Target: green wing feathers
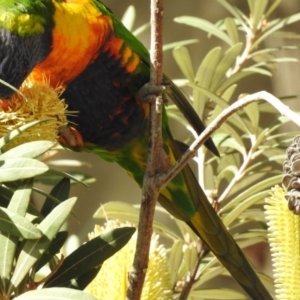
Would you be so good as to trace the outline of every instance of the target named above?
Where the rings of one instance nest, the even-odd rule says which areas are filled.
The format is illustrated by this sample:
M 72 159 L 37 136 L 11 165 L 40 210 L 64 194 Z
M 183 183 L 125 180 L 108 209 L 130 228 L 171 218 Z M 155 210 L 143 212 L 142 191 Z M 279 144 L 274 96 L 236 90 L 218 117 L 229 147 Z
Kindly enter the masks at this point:
M 177 213 L 181 216 L 183 215 L 186 217 L 181 217 L 206 244 L 219 260 L 236 280 L 253 299 L 272 299 L 268 292 L 259 279 L 257 275 L 239 247 L 231 235 L 228 231 L 219 217 L 212 207 L 206 196 L 189 166 L 186 166 L 182 171 L 180 175 L 182 176 L 186 186 L 185 189 L 188 193 L 189 200 L 184 198 L 180 199 L 176 201 L 168 199 L 169 203 L 166 205 L 167 200 L 159 201 L 171 214 L 173 210 L 172 205 L 181 201 L 181 205 L 177 205 L 175 209 L 182 208 L 188 200 L 193 205 L 194 211 L 192 216 L 187 220 L 187 215 L 182 212 Z M 176 157 L 180 157 L 180 151 L 174 140 L 170 139 L 170 146 Z M 169 185 L 171 189 L 173 184 L 172 180 Z

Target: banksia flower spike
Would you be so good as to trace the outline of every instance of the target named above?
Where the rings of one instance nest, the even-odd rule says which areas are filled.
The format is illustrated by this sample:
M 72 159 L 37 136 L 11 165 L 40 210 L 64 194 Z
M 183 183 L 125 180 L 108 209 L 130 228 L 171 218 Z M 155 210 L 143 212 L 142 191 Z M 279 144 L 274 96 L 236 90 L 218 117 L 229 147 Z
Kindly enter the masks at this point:
M 128 273 L 131 269 L 136 243 L 137 234 L 135 233 L 127 244 L 113 256 L 106 260 L 100 270 L 96 277 L 87 288 L 88 292 L 95 297 L 100 300 L 104 299 L 117 300 L 126 298 L 126 294 L 128 278 Z M 167 300 L 171 299 L 171 284 L 168 264 L 167 263 L 166 249 L 158 241 L 159 236 L 157 234 L 153 234 L 151 242 L 149 262 L 145 282 L 142 293 L 141 300 Z M 90 239 L 112 229 L 125 226 L 132 226 L 129 224 L 123 224 L 116 221 L 110 220 L 104 227 L 96 226 L 93 232 L 89 234 Z
M 66 105 L 63 100 L 60 100 L 59 97 L 64 89 L 61 86 L 54 89 L 48 85 L 46 79 L 43 84 L 32 83 L 27 79 L 20 88 L 11 98 L 3 100 L 0 99 L 0 137 L 3 137 L 11 131 L 18 128 L 23 125 L 30 123 L 34 121 L 50 119 L 46 122 L 41 123 L 28 129 L 7 144 L 6 150 L 22 143 L 39 140 L 44 140 L 55 141 L 58 135 L 60 127 L 67 124 L 66 114 Z
M 268 232 L 268 237 L 271 250 L 275 283 L 275 287 L 276 299 L 299 299 L 300 265 L 300 217 L 299 219 L 300 208 L 300 136 L 297 136 L 290 147 L 286 151 L 287 157 L 283 167 L 284 171 L 283 183 L 284 187 L 275 186 L 272 190 L 270 198 L 266 199 L 265 212 L 267 223 L 269 227 Z

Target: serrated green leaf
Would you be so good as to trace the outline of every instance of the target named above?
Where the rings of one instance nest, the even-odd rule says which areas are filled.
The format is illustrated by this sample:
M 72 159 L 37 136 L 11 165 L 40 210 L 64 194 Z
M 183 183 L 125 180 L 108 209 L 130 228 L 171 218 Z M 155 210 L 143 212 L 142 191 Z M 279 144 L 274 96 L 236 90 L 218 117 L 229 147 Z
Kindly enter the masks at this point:
M 170 270 L 169 274 L 171 275 L 171 282 L 172 286 L 177 283 L 178 280 L 180 280 L 177 275 L 177 272 L 182 262 L 183 258 L 183 245 L 184 245 L 182 240 L 178 239 L 179 240 L 174 241 L 170 250 L 168 262 L 168 265 Z
M 216 94 L 207 89 L 204 88 L 190 83 L 187 85 L 190 86 L 194 89 L 194 94 L 196 89 L 199 93 L 205 94 L 204 95 L 212 100 L 224 110 L 225 108 L 229 107 L 229 104 Z M 231 122 L 238 124 L 238 128 L 242 128 L 246 132 L 248 132 L 248 128 L 246 127 L 244 122 L 240 117 L 238 114 L 233 114 L 231 119 L 234 120 L 232 119 L 236 120 Z
M 197 39 L 190 39 L 188 40 L 176 41 L 176 42 L 165 44 L 163 46 L 163 51 L 171 50 L 178 46 L 185 46 L 197 43 L 199 43 L 199 40 Z
M 268 27 L 252 45 L 250 51 L 252 51 L 258 47 L 261 42 L 262 42 L 269 36 L 276 31 L 286 26 L 296 22 L 300 20 L 300 13 L 297 13 L 284 18 L 277 19 L 271 22 L 270 22 Z
M 268 71 L 264 69 L 257 67 L 252 67 L 252 66 L 248 68 L 244 68 L 242 72 L 252 72 L 252 74 L 258 74 L 271 77 L 272 75 L 273 74 Z
M 5 208 L 0 207 L 0 230 L 4 232 L 9 233 L 15 236 L 20 237 L 27 239 L 37 239 L 41 237 L 41 232 L 29 221 L 25 218 L 17 214 L 12 212 Z
M 237 84 L 233 84 L 233 85 L 229 87 L 225 90 L 221 96 L 221 98 L 227 102 L 228 104 L 233 95 L 236 90 L 237 86 Z
M 251 9 L 252 30 L 255 32 L 259 30 L 260 28 L 257 26 L 263 22 L 264 17 L 264 13 L 266 9 L 268 2 L 268 0 L 264 0 L 256 1 L 251 0 L 251 1 L 253 4 L 252 8 Z M 248 0 L 248 3 L 250 3 L 250 0 Z
M 132 32 L 134 34 L 132 35 L 138 36 L 150 28 L 150 22 L 148 22 L 144 24 L 136 29 Z
M 225 132 L 230 137 L 229 140 L 227 138 L 222 144 L 221 142 L 220 146 L 225 146 L 225 144 L 229 147 L 233 148 L 239 151 L 243 156 L 244 158 L 246 155 L 246 148 L 240 136 L 234 128 L 225 123 L 223 123 L 220 132 Z M 232 143 L 232 140 L 234 140 L 234 143 Z M 232 144 L 232 145 L 230 144 L 231 142 Z M 238 148 L 237 146 L 238 144 Z
M 276 69 L 278 63 L 289 62 L 299 62 L 298 59 L 294 58 L 287 57 L 284 57 L 280 58 L 274 58 L 270 60 L 266 61 L 259 62 L 255 64 L 252 65 L 251 68 L 255 68 L 266 67 L 272 70 Z
M 29 158 L 10 158 L 12 159 L 0 160 L 0 182 L 7 182 L 14 181 L 22 179 L 30 178 L 41 174 L 45 172 L 49 169 L 46 164 L 37 160 Z
M 278 52 L 284 50 L 298 50 L 299 48 L 299 46 L 297 45 L 289 45 L 285 46 L 270 48 L 266 48 L 255 51 L 249 54 L 248 58 L 251 59 L 252 57 L 252 59 L 256 56 L 258 56 L 266 54 L 266 55 L 270 54 L 274 52 Z M 276 55 L 272 56 L 275 57 L 275 56 Z
M 72 289 L 66 288 L 49 288 L 45 289 L 42 289 L 30 291 L 23 294 L 13 299 L 18 300 L 79 300 L 77 299 L 84 300 L 97 300 L 96 298 L 84 292 Z
M 131 205 L 131 204 L 119 201 L 111 201 L 104 204 L 94 213 L 93 218 L 98 219 L 105 219 L 109 218 L 116 219 L 126 222 L 127 221 L 133 224 L 138 224 L 139 213 L 139 209 Z M 157 221 L 154 221 L 153 226 L 155 231 L 161 235 L 165 236 L 172 239 L 172 240 L 176 240 L 180 237 L 176 231 L 172 228 L 161 223 Z M 158 211 L 161 209 L 157 206 L 155 209 Z M 167 215 L 170 215 L 164 210 L 162 211 Z
M 129 31 L 132 31 L 133 27 L 136 17 L 136 10 L 134 6 L 130 4 L 124 13 L 121 19 L 122 22 Z
M 217 176 L 217 181 L 219 182 L 223 179 L 221 178 L 226 178 L 227 182 L 231 182 L 230 181 L 238 171 L 238 170 L 237 166 L 233 165 L 229 165 L 224 168 L 221 169 L 221 173 L 220 171 Z
M 209 88 L 214 74 L 217 66 L 220 61 L 221 55 L 221 49 L 220 47 L 216 47 L 214 48 L 208 52 L 202 61 L 198 69 L 194 81 L 195 79 L 195 84 L 200 86 L 204 88 Z
M 267 236 L 267 230 L 261 229 L 252 229 L 242 232 L 240 232 L 234 236 L 235 240 L 239 243 L 244 241 L 251 240 L 253 241 L 256 238 L 260 238 L 261 243 L 262 242 L 266 242 L 268 237 Z M 248 245 L 244 244 L 245 245 L 243 248 L 247 247 L 254 244 L 249 243 Z
M 227 204 L 223 207 L 222 211 L 226 212 L 228 211 L 232 211 L 239 203 L 243 203 L 247 199 L 250 197 L 260 197 L 256 195 L 259 193 L 268 193 L 268 189 L 267 191 L 265 190 L 269 188 L 280 182 L 281 182 L 282 176 L 282 174 L 279 175 L 271 176 L 271 177 L 261 181 L 249 187 L 243 192 L 241 193 L 233 199 Z
M 50 194 L 46 199 L 43 206 L 42 205 L 41 213 L 43 216 L 47 216 L 58 204 L 58 203 L 62 202 L 67 199 L 68 199 L 70 191 L 70 187 L 71 187 L 69 178 L 64 178 L 56 184 L 51 191 Z M 53 200 L 53 197 L 57 199 L 59 202 Z
M 43 234 L 41 238 L 37 240 L 30 240 L 26 241 L 21 251 L 17 261 L 14 273 L 10 282 L 9 292 L 10 292 L 22 282 L 27 275 L 29 271 L 32 267 L 48 248 L 52 241 L 70 213 L 76 201 L 76 198 L 70 198 L 57 206 L 53 210 L 37 227 Z
M 271 135 L 271 133 L 278 129 L 281 126 L 289 121 L 289 119 L 288 118 L 284 116 L 279 116 L 276 121 L 271 123 L 269 126 L 262 131 L 261 131 L 257 137 L 256 141 L 256 145 L 253 147 L 256 147 L 261 144 L 263 143 L 261 142 L 267 138 L 267 137 Z
M 194 72 L 191 58 L 188 49 L 185 47 L 181 46 L 173 49 L 173 56 L 179 67 L 184 75 L 189 81 L 193 82 L 194 80 L 195 75 Z
M 251 14 L 253 14 L 255 2 L 255 0 L 247 0 L 249 8 Z
M 285 31 L 277 31 L 272 34 L 272 37 L 279 38 L 290 39 L 294 39 L 299 40 L 300 38 L 300 34 L 295 32 Z
M 241 52 L 243 48 L 243 43 L 237 43 L 228 49 L 220 60 L 215 70 L 211 83 L 210 90 L 212 91 L 216 91 L 218 86 L 220 85 L 220 83 L 226 79 L 226 74 L 232 66 Z
M 204 19 L 196 17 L 188 16 L 180 16 L 182 17 L 177 17 L 173 20 L 178 23 L 188 25 L 202 30 L 208 32 L 208 33 L 217 37 L 229 45 L 233 44 L 232 43 L 232 42 L 228 35 L 212 23 Z
M 209 51 L 202 61 L 198 69 L 194 80 L 195 84 L 188 82 L 193 87 L 199 87 L 208 90 L 211 84 L 213 75 L 217 65 L 221 57 L 221 47 L 217 47 Z M 199 116 L 202 117 L 206 102 L 207 96 L 201 92 L 201 89 L 193 88 L 193 100 L 194 98 L 193 106 Z
M 0 155 L 0 160 L 1 160 L 24 157 L 29 158 L 35 158 L 42 155 L 53 147 L 54 143 L 49 141 L 32 141 L 34 142 L 29 142 L 15 147 Z
M 229 3 L 228 1 L 224 0 L 217 0 L 217 2 L 218 2 L 234 16 L 245 29 L 247 26 L 245 22 L 245 20 L 247 20 L 248 19 L 245 14 L 244 14 L 235 6 Z
M 239 144 L 236 140 L 231 137 L 229 137 L 223 141 L 220 145 L 221 147 L 225 147 L 237 150 L 240 153 L 244 156 L 246 155 L 245 148 Z
M 234 45 L 239 42 L 239 36 L 237 27 L 235 22 L 232 17 L 227 17 L 224 22 L 226 30 L 228 34 L 228 35 L 232 41 L 233 46 Z
M 102 264 L 107 259 L 124 247 L 135 231 L 135 228 L 131 227 L 122 227 L 110 231 L 92 239 L 80 247 L 65 258 L 62 264 L 55 274 L 45 283 L 45 287 L 58 286 L 64 286 L 65 284 L 69 284 L 69 281 L 79 276 L 93 268 Z
M 221 275 L 223 275 L 225 268 L 222 266 L 213 267 L 209 265 L 207 268 L 205 264 L 204 268 L 201 269 L 201 275 L 197 281 L 193 284 L 193 290 L 197 291 L 197 288 L 209 281 L 212 280 L 216 280 L 217 277 Z M 216 259 L 215 258 L 211 258 L 211 261 L 216 261 Z
M 255 131 L 256 132 L 252 132 L 252 134 L 255 134 L 257 131 L 259 124 L 259 118 L 260 114 L 259 109 L 257 102 L 254 102 L 248 105 L 243 108 L 249 119 L 250 120 L 253 127 Z
M 267 19 L 277 7 L 281 4 L 282 0 L 274 0 L 270 7 L 268 9 L 265 14 L 265 18 Z
M 244 248 L 252 246 L 260 243 L 267 242 L 267 238 L 261 237 L 263 236 L 257 235 L 259 236 L 254 237 L 251 239 L 239 241 L 238 243 L 241 248 Z

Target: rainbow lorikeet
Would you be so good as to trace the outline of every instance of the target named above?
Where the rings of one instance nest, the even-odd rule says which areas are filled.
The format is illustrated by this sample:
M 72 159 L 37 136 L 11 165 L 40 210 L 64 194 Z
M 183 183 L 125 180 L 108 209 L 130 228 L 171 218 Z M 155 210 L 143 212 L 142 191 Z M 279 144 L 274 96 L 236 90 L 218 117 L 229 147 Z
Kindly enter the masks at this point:
M 67 102 L 69 110 L 79 112 L 77 116 L 68 117 L 82 138 L 83 144 L 81 150 L 91 151 L 106 160 L 118 163 L 141 187 L 147 158 L 149 104 L 139 98 L 138 92 L 143 85 L 149 81 L 149 54 L 147 50 L 99 0 L 0 0 L 0 78 L 18 88 L 27 77 L 36 82 L 40 82 L 47 78 L 52 86 L 63 84 L 65 91 L 61 96 Z M 171 214 L 187 223 L 206 244 L 237 281 L 253 299 L 272 299 L 238 246 L 210 204 L 189 167 L 185 167 L 168 185 L 161 193 L 159 201 Z M 179 108 L 194 128 L 199 134 L 205 127 L 187 100 L 175 85 L 171 82 L 165 96 L 170 98 Z M 164 110 L 163 117 L 163 146 L 172 164 L 180 154 L 180 148 L 173 139 L 169 129 L 167 116 Z M 0 88 L 0 97 L 5 98 L 10 96 L 15 92 L 1 83 Z M 213 153 L 219 154 L 210 138 L 205 144 Z

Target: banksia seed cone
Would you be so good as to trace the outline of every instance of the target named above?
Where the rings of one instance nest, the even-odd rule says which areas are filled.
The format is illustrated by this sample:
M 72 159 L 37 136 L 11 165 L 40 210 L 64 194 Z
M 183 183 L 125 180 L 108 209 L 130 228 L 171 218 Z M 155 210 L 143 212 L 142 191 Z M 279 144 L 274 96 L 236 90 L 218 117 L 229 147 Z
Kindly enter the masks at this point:
M 300 215 L 300 136 L 296 136 L 293 141 L 292 145 L 286 149 L 286 153 L 287 157 L 283 165 L 283 169 L 284 175 L 282 182 L 286 188 L 287 192 L 285 197 L 288 202 L 288 206 L 290 210 L 292 210 L 295 214 Z

